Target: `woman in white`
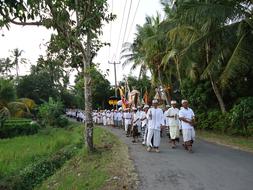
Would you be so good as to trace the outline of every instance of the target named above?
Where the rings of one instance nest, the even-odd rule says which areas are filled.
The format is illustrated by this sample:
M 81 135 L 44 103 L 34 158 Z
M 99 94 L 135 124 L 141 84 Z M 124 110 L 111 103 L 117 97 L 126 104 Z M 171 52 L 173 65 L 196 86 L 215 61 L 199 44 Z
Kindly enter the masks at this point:
M 188 101 L 186 100 L 182 100 L 182 107 L 179 112 L 179 118 L 181 121 L 184 144 L 183 145 L 187 151 L 192 152 L 192 145 L 195 139 L 195 131 L 194 129 L 195 117 L 194 113 L 192 109 L 188 107 Z
M 147 144 L 148 147 L 147 150 L 149 153 L 153 147 L 155 148 L 156 152 L 161 152 L 159 151 L 160 141 L 160 134 L 161 128 L 164 124 L 164 120 L 163 113 L 162 109 L 158 108 L 158 103 L 157 99 L 152 101 L 153 107 L 149 109 L 147 113 L 148 123 L 148 127 Z M 153 136 L 153 144 L 152 146 L 151 140 Z
M 175 101 L 171 101 L 171 103 L 172 107 L 168 109 L 168 120 L 170 128 L 170 135 L 172 146 L 172 148 L 175 148 L 176 146 L 176 141 L 179 141 L 179 109 L 177 108 L 176 107 L 177 102 Z

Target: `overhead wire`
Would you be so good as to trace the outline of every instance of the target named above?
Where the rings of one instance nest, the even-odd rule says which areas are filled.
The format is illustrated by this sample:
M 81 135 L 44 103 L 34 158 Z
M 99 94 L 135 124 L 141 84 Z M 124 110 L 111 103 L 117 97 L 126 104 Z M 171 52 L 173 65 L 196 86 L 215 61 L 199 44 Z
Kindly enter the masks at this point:
M 122 31 L 124 21 L 126 8 L 127 4 L 127 0 L 125 0 L 125 1 L 124 7 L 123 14 L 121 22 L 120 30 L 117 43 L 116 50 L 116 54 L 118 51 L 119 45 Z
M 132 22 L 130 26 L 130 29 L 126 39 L 127 42 L 129 38 L 132 30 L 132 28 L 134 24 L 135 19 L 137 14 L 140 3 L 140 0 L 138 0 L 138 3 L 135 10 L 134 15 Z
M 125 38 L 128 26 L 129 19 L 131 11 L 132 4 L 132 0 L 130 2 L 130 6 L 129 6 L 127 20 L 124 33 L 122 43 L 124 43 L 125 42 Z
M 111 51 L 112 39 L 112 21 L 110 24 L 110 28 L 109 41 L 110 43 L 108 53 L 109 57 L 108 55 L 109 59 L 111 55 Z M 113 12 L 113 0 L 111 0 L 111 6 L 112 4 L 111 9 L 112 14 Z

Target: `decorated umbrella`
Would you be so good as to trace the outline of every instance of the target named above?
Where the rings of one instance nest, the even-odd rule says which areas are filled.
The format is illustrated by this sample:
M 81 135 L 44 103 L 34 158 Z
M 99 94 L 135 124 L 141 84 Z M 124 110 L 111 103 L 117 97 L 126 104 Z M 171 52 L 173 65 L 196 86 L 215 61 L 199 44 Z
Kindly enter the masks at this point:
M 120 98 L 115 96 L 111 96 L 109 99 L 109 101 L 108 101 L 110 105 L 117 105 L 117 104 L 120 99 Z

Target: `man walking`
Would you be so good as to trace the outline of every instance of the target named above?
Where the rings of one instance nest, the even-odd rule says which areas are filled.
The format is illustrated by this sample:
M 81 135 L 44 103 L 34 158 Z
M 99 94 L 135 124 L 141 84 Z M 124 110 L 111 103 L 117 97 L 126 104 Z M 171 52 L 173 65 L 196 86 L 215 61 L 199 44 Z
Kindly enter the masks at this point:
M 194 128 L 195 116 L 193 111 L 188 105 L 188 101 L 186 100 L 182 100 L 182 107 L 179 112 L 179 118 L 181 121 L 183 137 L 184 144 L 183 145 L 187 151 L 188 150 L 191 154 L 192 152 L 192 145 L 195 139 L 195 132 Z
M 176 141 L 180 142 L 179 141 L 179 110 L 176 106 L 177 102 L 175 101 L 171 101 L 171 103 L 172 107 L 168 109 L 168 122 L 170 123 L 168 123 L 170 127 L 170 135 L 172 146 L 172 148 L 175 148 L 176 146 Z
M 132 119 L 132 115 L 130 111 L 130 108 L 127 108 L 125 113 L 124 114 L 124 118 L 125 126 L 126 136 L 129 137 L 130 135 L 131 129 Z
M 154 148 L 156 152 L 161 152 L 159 151 L 160 139 L 160 134 L 161 128 L 164 124 L 164 120 L 163 113 L 162 109 L 158 108 L 158 103 L 157 99 L 152 101 L 153 107 L 149 109 L 147 113 L 148 123 L 148 127 L 147 144 L 148 147 L 147 150 L 149 153 L 153 147 Z M 151 142 L 151 141 L 153 137 L 153 146 Z
M 146 145 L 147 136 L 148 130 L 148 123 L 147 114 L 149 107 L 148 105 L 144 105 L 143 110 L 145 110 L 141 112 L 141 122 L 142 126 L 141 129 L 143 141 L 142 144 L 145 145 Z

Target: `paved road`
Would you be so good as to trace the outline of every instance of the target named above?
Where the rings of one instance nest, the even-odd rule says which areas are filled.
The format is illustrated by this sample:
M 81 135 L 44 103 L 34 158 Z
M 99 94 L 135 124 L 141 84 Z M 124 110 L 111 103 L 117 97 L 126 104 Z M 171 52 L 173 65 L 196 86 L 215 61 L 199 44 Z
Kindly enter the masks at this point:
M 244 152 L 213 144 L 200 140 L 197 141 L 194 145 L 194 153 L 192 154 L 184 151 L 182 147 L 178 147 L 177 149 L 170 149 L 168 146 L 168 139 L 164 137 L 161 142 L 160 153 L 146 152 L 145 148 L 140 143 L 136 144 L 132 143 L 130 138 L 126 138 L 122 130 L 113 128 L 106 128 L 116 135 L 125 143 L 129 146 L 130 155 L 133 160 L 141 182 L 139 188 L 141 190 L 253 190 L 253 154 Z

